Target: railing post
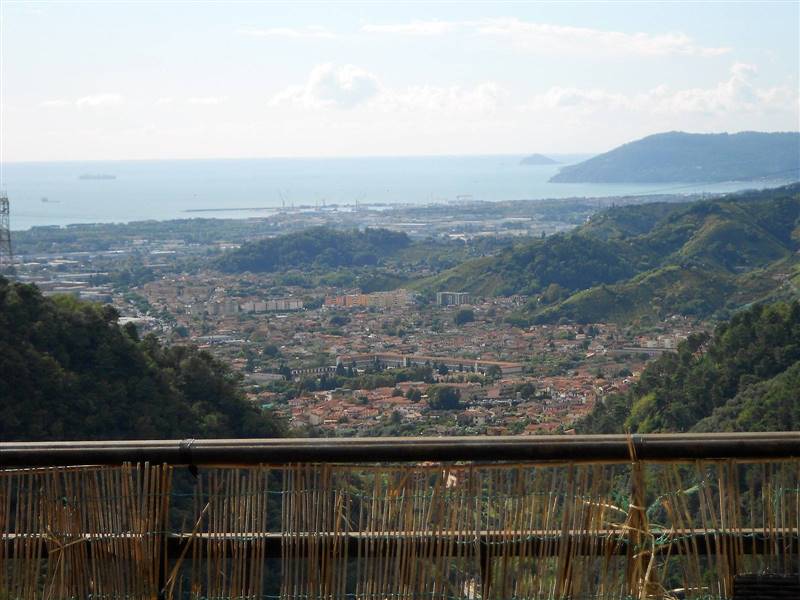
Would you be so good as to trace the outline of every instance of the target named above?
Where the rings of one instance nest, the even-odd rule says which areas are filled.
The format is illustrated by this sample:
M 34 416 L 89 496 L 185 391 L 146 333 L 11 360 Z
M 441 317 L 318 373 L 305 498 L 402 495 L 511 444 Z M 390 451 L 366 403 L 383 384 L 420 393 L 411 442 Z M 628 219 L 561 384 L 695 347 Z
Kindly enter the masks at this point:
M 482 588 L 483 589 L 482 598 L 488 598 L 491 591 L 492 579 L 492 568 L 491 553 L 489 547 L 489 539 L 483 539 L 479 541 L 479 563 L 480 567 Z
M 646 488 L 646 481 L 643 462 L 639 460 L 637 453 L 636 436 L 630 436 L 629 441 L 629 450 L 631 457 L 631 485 L 629 511 L 626 525 L 627 545 L 627 561 L 628 592 L 631 596 L 638 597 L 648 595 L 654 573 L 650 563 L 655 560 L 654 548 L 646 550 L 644 546 L 648 541 L 652 542 L 652 536 L 649 525 L 646 508 L 647 493 Z

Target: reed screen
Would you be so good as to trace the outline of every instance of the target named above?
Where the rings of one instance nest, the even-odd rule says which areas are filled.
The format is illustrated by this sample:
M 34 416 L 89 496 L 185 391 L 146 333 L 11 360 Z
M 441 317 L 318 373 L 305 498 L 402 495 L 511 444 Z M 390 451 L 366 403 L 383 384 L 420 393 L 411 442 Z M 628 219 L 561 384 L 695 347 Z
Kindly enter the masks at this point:
M 634 461 L 616 464 L 499 463 L 370 465 L 309 464 L 200 469 L 197 474 L 163 465 L 20 469 L 0 470 L 0 596 L 3 600 L 127 598 L 385 600 L 517 599 L 732 598 L 736 575 L 760 573 L 798 574 L 800 461 L 700 461 L 692 463 L 649 463 Z

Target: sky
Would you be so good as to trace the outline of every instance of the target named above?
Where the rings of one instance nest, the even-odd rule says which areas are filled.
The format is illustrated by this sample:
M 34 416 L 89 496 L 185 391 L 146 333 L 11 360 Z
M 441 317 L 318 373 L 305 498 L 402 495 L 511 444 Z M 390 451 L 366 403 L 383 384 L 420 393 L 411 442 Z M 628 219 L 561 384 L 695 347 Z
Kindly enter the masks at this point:
M 673 130 L 699 132 L 800 130 L 800 2 L 537 2 L 447 3 L 357 2 L 98 2 L 37 2 L 2 0 L 0 7 L 0 93 L 0 161 L 20 161 L 313 156 L 317 157 L 601 152 L 652 133 Z

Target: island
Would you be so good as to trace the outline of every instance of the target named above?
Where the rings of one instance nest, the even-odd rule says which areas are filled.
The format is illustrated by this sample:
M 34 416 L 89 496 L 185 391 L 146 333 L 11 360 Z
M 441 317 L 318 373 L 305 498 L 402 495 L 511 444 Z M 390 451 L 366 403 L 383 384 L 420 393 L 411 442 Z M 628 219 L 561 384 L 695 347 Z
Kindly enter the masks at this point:
M 558 164 L 558 162 L 544 155 L 540 154 L 532 154 L 525 157 L 521 160 L 519 164 L 525 166 L 530 166 L 551 165 Z

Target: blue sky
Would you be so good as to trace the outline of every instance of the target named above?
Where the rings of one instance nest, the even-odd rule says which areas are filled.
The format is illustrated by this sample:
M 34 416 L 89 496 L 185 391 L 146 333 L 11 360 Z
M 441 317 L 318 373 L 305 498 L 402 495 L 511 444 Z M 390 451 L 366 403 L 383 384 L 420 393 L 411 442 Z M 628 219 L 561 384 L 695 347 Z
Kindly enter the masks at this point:
M 598 152 L 651 133 L 677 129 L 690 131 L 799 130 L 800 2 L 387 3 L 141 2 L 22 2 L 2 1 L 2 129 L 0 140 L 3 161 L 105 159 Z

